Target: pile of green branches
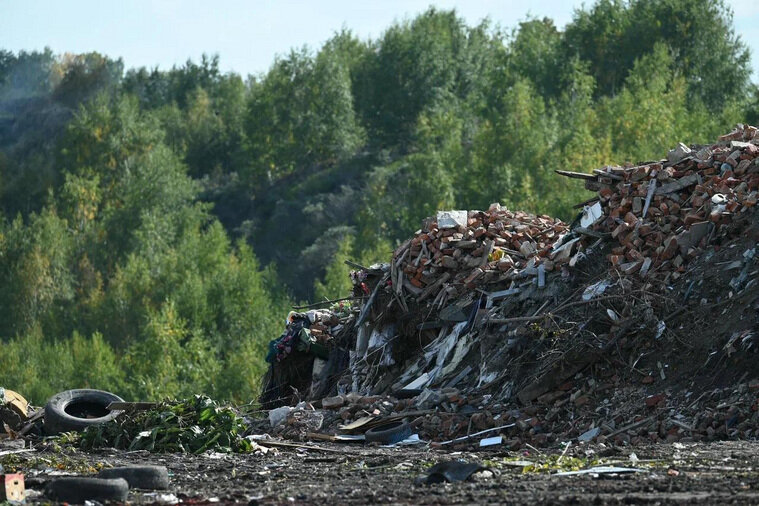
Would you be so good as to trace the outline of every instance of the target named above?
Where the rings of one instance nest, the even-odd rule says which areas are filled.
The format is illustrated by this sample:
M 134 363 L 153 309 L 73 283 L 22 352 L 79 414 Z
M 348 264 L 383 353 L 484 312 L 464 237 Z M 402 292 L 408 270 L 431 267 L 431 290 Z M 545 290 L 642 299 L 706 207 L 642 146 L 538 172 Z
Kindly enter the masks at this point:
M 188 453 L 200 454 L 209 450 L 219 452 L 246 452 L 252 449 L 251 443 L 243 437 L 248 426 L 239 412 L 229 406 L 223 406 L 205 396 L 197 395 L 190 399 L 175 401 L 164 401 L 153 409 L 132 413 L 124 413 L 111 422 L 88 428 L 82 435 L 79 447 L 86 449 L 109 447 L 127 450 L 147 450 L 153 452 Z

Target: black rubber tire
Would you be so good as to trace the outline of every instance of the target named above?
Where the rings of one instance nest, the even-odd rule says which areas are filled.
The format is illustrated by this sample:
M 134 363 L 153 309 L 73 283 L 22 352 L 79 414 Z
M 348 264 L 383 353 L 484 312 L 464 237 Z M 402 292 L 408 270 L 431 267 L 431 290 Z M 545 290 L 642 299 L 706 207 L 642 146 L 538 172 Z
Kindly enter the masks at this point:
M 128 483 L 130 488 L 134 488 L 150 490 L 166 490 L 169 486 L 169 477 L 167 468 L 163 466 L 149 465 L 137 465 L 133 466 L 128 466 L 104 469 L 97 474 L 98 478 L 110 479 L 121 478 L 125 479 Z
M 107 412 L 106 407 L 112 402 L 123 402 L 123 399 L 114 394 L 105 391 L 89 389 L 76 389 L 58 393 L 49 399 L 44 409 L 44 429 L 46 434 L 51 435 L 72 431 L 82 431 L 91 426 L 98 425 L 115 419 L 122 411 L 115 411 Z M 92 409 L 99 416 L 87 417 L 76 416 L 76 412 L 79 407 Z
M 410 436 L 412 432 L 409 424 L 404 421 L 399 421 L 380 425 L 366 431 L 365 436 L 367 442 L 374 442 L 386 445 L 394 444 L 405 439 Z
M 126 502 L 129 490 L 129 485 L 125 479 L 108 479 L 77 477 L 65 477 L 52 480 L 46 485 L 45 492 L 46 497 L 54 501 L 77 504 L 82 504 L 86 501 L 111 501 Z

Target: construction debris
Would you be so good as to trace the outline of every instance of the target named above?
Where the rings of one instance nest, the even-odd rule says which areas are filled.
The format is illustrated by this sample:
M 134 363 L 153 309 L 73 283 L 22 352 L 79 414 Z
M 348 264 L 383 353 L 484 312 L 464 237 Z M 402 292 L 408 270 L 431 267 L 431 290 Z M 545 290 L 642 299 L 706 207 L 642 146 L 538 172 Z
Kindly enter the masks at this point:
M 710 245 L 738 232 L 733 225 L 736 217 L 743 215 L 756 206 L 759 189 L 759 136 L 755 127 L 740 125 L 737 129 L 712 145 L 689 148 L 681 143 L 665 160 L 632 166 L 608 166 L 596 171 L 592 178 L 582 175 L 586 188 L 597 192 L 597 202 L 585 208 L 581 223 L 583 228 L 598 234 L 610 234 L 613 245 L 607 259 L 620 273 L 678 279 L 686 270 L 688 262 Z M 572 247 L 580 251 L 599 236 L 585 233 L 581 241 Z M 558 171 L 562 176 L 577 177 L 576 173 Z
M 16 392 L 4 388 L 0 388 L 0 430 L 4 425 L 8 428 L 3 432 L 13 431 L 11 432 L 19 432 L 29 420 L 30 412 L 30 407 L 25 398 Z
M 494 203 L 487 211 L 469 211 L 464 225 L 462 212 L 458 212 L 462 225 L 447 218 L 452 213 L 438 213 L 438 220 L 426 222 L 424 228 L 394 252 L 390 278 L 395 287 L 395 294 L 401 296 L 405 290 L 414 296 L 419 303 L 431 297 L 433 306 L 443 307 L 446 301 L 486 284 L 537 277 L 541 266 L 544 272 L 551 272 L 561 263 L 566 262 L 565 258 L 551 259 L 550 248 L 560 235 L 566 233 L 568 227 L 562 222 L 549 217 L 509 211 Z
M 25 494 L 24 475 L 19 473 L 13 474 L 0 474 L 0 501 L 11 503 L 23 503 L 25 499 Z
M 460 460 L 453 460 L 439 463 L 431 467 L 426 476 L 420 477 L 415 481 L 419 484 L 425 484 L 429 485 L 437 483 L 448 482 L 450 483 L 467 480 L 474 474 L 481 471 L 485 471 L 487 468 L 477 463 L 470 463 Z
M 587 175 L 562 171 L 562 175 L 583 180 L 598 196 L 586 204 L 572 227 L 549 217 L 513 212 L 493 203 L 487 211 L 449 211 L 426 220 L 420 230 L 394 252 L 390 263 L 358 268 L 351 273 L 357 305 L 333 306 L 333 311 L 290 315 L 286 333 L 299 326 L 326 338 L 327 360 L 300 348 L 273 362 L 263 397 L 271 407 L 306 402 L 280 413 L 281 421 L 273 430 L 278 436 L 303 440 L 313 437 L 316 412 L 321 433 L 364 432 L 379 424 L 405 420 L 421 439 L 455 447 L 477 445 L 480 433 L 510 449 L 569 441 L 612 441 L 617 444 L 757 437 L 759 425 L 753 392 L 759 380 L 747 369 L 736 368 L 734 383 L 722 389 L 684 391 L 673 388 L 677 380 L 695 381 L 692 374 L 719 373 L 726 358 L 757 352 L 754 340 L 759 331 L 756 252 L 759 223 L 754 211 L 759 183 L 759 136 L 755 127 L 741 126 L 711 146 L 678 146 L 665 160 L 623 167 L 605 167 Z M 716 317 L 745 309 L 750 312 L 739 318 L 723 317 L 724 328 L 702 332 Z
M 389 263 L 363 267 L 352 263 L 353 302 L 317 313 L 291 313 L 284 336 L 272 344 L 275 352 L 261 398 L 266 407 L 295 406 L 276 411 L 279 422 L 271 430 L 280 437 L 303 440 L 313 438 L 315 422 L 325 438 L 347 433 L 359 436 L 376 425 L 405 420 L 422 440 L 455 447 L 478 445 L 483 436 L 509 449 L 568 441 L 629 443 L 747 438 L 759 435 L 759 422 L 752 388 L 759 382 L 752 369 L 755 336 L 759 334 L 756 245 L 759 235 L 759 222 L 754 211 L 759 187 L 759 136 L 755 127 L 741 126 L 709 146 L 679 145 L 660 161 L 596 169 L 590 174 L 560 171 L 561 175 L 582 180 L 597 196 L 585 203 L 571 226 L 553 218 L 511 211 L 493 203 L 487 211 L 447 211 L 425 220 L 420 230 L 395 250 Z M 729 358 L 731 370 L 719 389 L 681 389 L 683 384 L 703 384 L 694 375 L 723 375 Z M 282 338 L 303 335 L 304 329 L 327 348 L 324 354 Z

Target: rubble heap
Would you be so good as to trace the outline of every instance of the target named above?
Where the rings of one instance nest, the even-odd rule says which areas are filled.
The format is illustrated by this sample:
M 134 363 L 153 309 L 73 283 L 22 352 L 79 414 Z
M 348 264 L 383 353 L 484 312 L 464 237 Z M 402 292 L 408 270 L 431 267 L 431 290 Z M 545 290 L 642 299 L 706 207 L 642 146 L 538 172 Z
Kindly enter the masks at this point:
M 485 284 L 540 276 L 542 282 L 544 273 L 554 270 L 556 262 L 549 258 L 550 248 L 559 236 L 568 230 L 567 225 L 560 220 L 544 215 L 540 216 L 503 209 L 498 204 L 494 204 L 486 211 L 458 211 L 438 213 L 436 219 L 426 220 L 423 229 L 394 252 L 390 274 L 398 296 L 404 288 L 421 301 L 431 297 L 434 305 L 442 306 L 447 300 Z
M 579 226 L 574 229 L 582 241 L 576 239 L 578 248 L 597 238 L 610 238 L 614 245 L 607 257 L 610 263 L 625 274 L 637 274 L 643 277 L 654 273 L 676 279 L 685 272 L 687 262 L 719 237 L 730 233 L 734 216 L 745 213 L 756 205 L 759 183 L 759 134 L 756 127 L 740 125 L 732 132 L 722 137 L 713 145 L 688 147 L 682 144 L 669 152 L 667 159 L 626 167 L 608 166 L 588 174 L 557 171 L 562 175 L 585 180 L 585 187 L 598 193 L 597 197 L 586 202 Z
M 759 374 L 754 355 L 759 349 L 759 265 L 759 216 L 754 212 L 759 186 L 759 135 L 756 128 L 742 125 L 710 146 L 678 146 L 664 160 L 622 167 L 605 167 L 590 174 L 561 173 L 584 181 L 598 195 L 582 205 L 583 211 L 570 226 L 552 218 L 507 210 L 494 203 L 487 211 L 447 211 L 426 220 L 418 232 L 395 251 L 390 263 L 364 267 L 353 264 L 354 305 L 344 307 L 339 315 L 302 316 L 290 319 L 284 335 L 309 335 L 327 345 L 328 356 L 296 350 L 272 364 L 262 399 L 267 407 L 300 405 L 298 409 L 285 408 L 274 431 L 292 438 L 314 437 L 313 433 L 360 432 L 381 421 L 407 419 L 425 440 L 457 440 L 493 428 L 511 448 L 568 441 L 611 440 L 616 443 L 756 437 L 759 433 L 756 396 Z

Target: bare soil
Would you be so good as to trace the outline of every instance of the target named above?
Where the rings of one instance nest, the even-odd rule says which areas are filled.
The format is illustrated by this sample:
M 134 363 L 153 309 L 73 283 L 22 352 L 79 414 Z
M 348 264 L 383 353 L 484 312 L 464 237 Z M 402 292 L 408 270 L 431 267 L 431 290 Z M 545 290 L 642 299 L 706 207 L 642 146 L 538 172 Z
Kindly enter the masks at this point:
M 661 444 L 635 447 L 571 446 L 563 458 L 575 458 L 589 466 L 593 459 L 603 458 L 605 464 L 644 469 L 635 474 L 556 476 L 555 469 L 525 473 L 519 461 L 540 461 L 550 454 L 562 454 L 562 448 L 513 452 L 500 450 L 454 452 L 427 448 L 381 448 L 361 445 L 318 443 L 323 450 L 284 448 L 264 454 L 220 454 L 190 455 L 106 450 L 86 454 L 71 449 L 48 446 L 34 452 L 1 456 L 7 471 L 18 470 L 26 473 L 27 489 L 32 489 L 28 503 L 49 502 L 40 494 L 46 482 L 62 474 L 86 475 L 101 467 L 134 464 L 166 465 L 171 473 L 171 489 L 163 492 L 131 491 L 130 502 L 145 504 L 160 502 L 162 494 L 173 494 L 174 498 L 162 497 L 170 503 L 203 504 L 485 504 L 759 504 L 759 443 L 729 441 L 710 443 Z M 464 482 L 423 485 L 414 483 L 434 463 L 452 459 L 481 463 L 491 469 Z M 638 457 L 635 465 L 629 460 L 632 452 Z

